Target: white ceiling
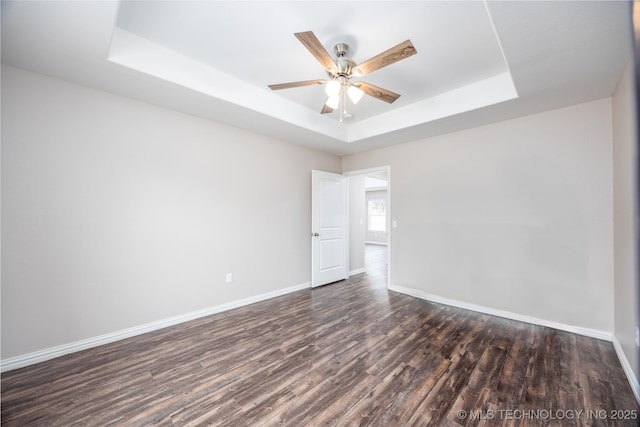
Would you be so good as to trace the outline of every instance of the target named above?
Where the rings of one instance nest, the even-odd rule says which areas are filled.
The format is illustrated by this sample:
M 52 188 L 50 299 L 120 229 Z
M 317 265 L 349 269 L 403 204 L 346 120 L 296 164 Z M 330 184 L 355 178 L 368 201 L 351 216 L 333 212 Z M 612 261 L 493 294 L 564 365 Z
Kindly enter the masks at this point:
M 494 1 L 356 1 L 350 2 L 324 1 L 179 1 L 23 2 L 2 1 L 2 63 L 55 77 L 338 154 L 348 154 L 610 96 L 614 90 L 631 49 L 630 4 L 620 1 L 556 1 L 552 2 Z M 418 54 L 367 75 L 362 80 L 402 95 L 391 105 L 369 97 L 349 109 L 355 118 L 341 124 L 335 114 L 320 115 L 325 96 L 322 85 L 271 92 L 267 84 L 327 78 L 321 66 L 292 33 L 312 30 L 331 54 L 335 43 L 348 42 L 351 55 L 357 64 L 409 38 Z

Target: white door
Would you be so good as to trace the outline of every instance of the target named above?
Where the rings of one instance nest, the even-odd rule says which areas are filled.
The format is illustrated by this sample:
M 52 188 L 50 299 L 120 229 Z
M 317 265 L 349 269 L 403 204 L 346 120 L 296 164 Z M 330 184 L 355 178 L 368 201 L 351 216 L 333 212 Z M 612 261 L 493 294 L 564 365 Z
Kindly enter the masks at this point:
M 312 286 L 319 286 L 348 278 L 347 208 L 348 185 L 347 176 L 320 171 L 312 170 L 312 228 L 311 232 L 312 246 Z

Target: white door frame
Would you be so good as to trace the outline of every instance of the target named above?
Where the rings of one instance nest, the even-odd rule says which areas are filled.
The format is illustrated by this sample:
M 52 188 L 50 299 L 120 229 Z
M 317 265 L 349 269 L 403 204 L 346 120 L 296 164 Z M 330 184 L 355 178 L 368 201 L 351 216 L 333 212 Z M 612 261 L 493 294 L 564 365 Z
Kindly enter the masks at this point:
M 389 289 L 391 282 L 391 264 L 392 266 L 391 257 L 392 231 L 391 208 L 392 210 L 391 201 L 391 193 L 392 189 L 391 182 L 391 168 L 389 164 L 384 166 L 343 172 L 343 175 L 350 177 L 352 176 L 363 175 L 379 172 L 386 172 L 387 176 L 387 198 L 386 202 L 387 210 L 386 224 L 388 236 L 387 243 L 387 289 Z M 349 235 L 349 231 L 347 228 L 347 235 Z M 349 220 L 346 225 L 349 227 Z M 350 187 L 348 191 L 351 191 Z

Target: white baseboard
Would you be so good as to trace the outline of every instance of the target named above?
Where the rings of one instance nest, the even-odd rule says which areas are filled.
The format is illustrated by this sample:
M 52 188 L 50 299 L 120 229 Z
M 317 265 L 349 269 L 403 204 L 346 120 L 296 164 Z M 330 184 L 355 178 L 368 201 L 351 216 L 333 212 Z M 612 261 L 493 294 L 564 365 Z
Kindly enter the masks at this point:
M 615 335 L 613 337 L 613 343 L 616 353 L 626 375 L 635 396 L 638 403 L 640 404 L 640 384 L 637 379 L 631 366 L 623 350 L 621 345 Z
M 523 322 L 578 334 L 581 335 L 613 342 L 613 334 L 608 332 L 564 324 L 520 314 L 478 305 L 435 295 L 414 289 L 400 286 L 390 285 L 388 289 L 401 293 L 425 300 L 469 310 Z
M 263 301 L 297 291 L 310 288 L 310 282 L 277 290 L 247 298 L 192 312 L 110 333 L 34 352 L 0 361 L 0 373 L 20 368 L 62 356 L 68 354 L 91 348 L 128 338 L 164 328 L 247 305 Z
M 349 271 L 348 275 L 349 277 L 354 275 L 364 273 L 366 271 L 365 268 L 360 268 L 355 270 Z

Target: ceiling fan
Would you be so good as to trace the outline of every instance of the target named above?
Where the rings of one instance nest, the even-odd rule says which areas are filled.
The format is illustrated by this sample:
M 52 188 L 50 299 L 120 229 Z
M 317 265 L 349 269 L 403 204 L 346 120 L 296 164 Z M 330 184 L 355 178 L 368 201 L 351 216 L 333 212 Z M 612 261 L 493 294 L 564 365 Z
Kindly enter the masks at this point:
M 346 110 L 346 104 L 347 96 L 355 104 L 366 94 L 391 104 L 401 96 L 391 91 L 360 81 L 351 81 L 352 78 L 359 78 L 379 69 L 418 53 L 409 39 L 359 64 L 347 56 L 349 46 L 344 43 L 339 43 L 334 46 L 335 61 L 316 37 L 312 31 L 308 31 L 294 34 L 324 68 L 331 80 L 311 80 L 269 85 L 269 89 L 276 90 L 307 86 L 326 84 L 325 89 L 327 99 L 321 110 L 321 114 L 331 113 L 334 109 L 339 108 L 340 122 L 351 117 Z

